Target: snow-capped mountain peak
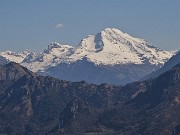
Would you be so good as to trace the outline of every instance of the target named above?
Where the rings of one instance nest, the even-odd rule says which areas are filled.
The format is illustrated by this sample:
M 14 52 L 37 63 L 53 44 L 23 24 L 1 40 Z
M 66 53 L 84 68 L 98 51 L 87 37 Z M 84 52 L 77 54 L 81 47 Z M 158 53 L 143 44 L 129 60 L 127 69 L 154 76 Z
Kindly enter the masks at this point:
M 23 51 L 19 53 L 14 52 L 7 50 L 8 51 L 0 52 L 0 56 L 2 56 L 9 60 L 9 61 L 13 61 L 17 63 L 20 63 L 32 52 L 28 50 Z
M 49 46 L 48 44 L 48 48 L 44 50 L 43 54 L 44 53 L 48 53 L 46 54 L 54 53 L 58 55 L 57 53 L 61 53 L 66 52 L 73 49 L 73 47 L 69 45 L 63 45 L 59 43 L 56 42 L 52 42 Z
M 66 79 L 75 81 L 84 80 L 97 83 L 98 82 L 106 82 L 115 83 L 119 82 L 120 79 L 122 84 L 123 83 L 136 80 L 148 74 L 163 65 L 174 53 L 162 50 L 151 44 L 145 40 L 140 38 L 136 38 L 126 33 L 114 28 L 107 28 L 94 35 L 90 35 L 83 39 L 81 41 L 77 47 L 73 47 L 68 45 L 61 44 L 57 42 L 52 42 L 43 52 L 36 54 L 27 50 L 21 53 L 16 53 L 9 51 L 0 53 L 0 55 L 11 61 L 14 61 L 22 65 L 35 72 L 47 74 L 52 76 L 59 77 L 62 79 Z M 95 81 L 93 74 L 98 74 Z M 81 74 L 80 78 L 76 77 Z M 112 81 L 115 79 L 117 81 Z M 139 72 L 141 69 L 141 73 Z
M 60 43 L 56 42 L 52 42 L 49 46 L 48 44 L 48 49 L 57 48 L 58 48 L 62 45 Z
M 107 28 L 105 29 L 104 30 L 100 32 L 103 38 L 107 38 L 106 39 L 111 41 L 111 42 L 115 44 L 120 43 L 129 45 L 129 42 L 132 41 L 137 43 L 148 42 L 144 40 L 144 39 L 132 37 L 132 36 L 126 33 L 121 31 L 121 30 L 114 28 Z
M 32 52 L 30 52 L 24 59 L 21 63 L 25 62 L 30 63 L 36 60 L 36 58 L 38 55 L 36 53 Z
M 101 50 L 102 50 L 103 46 L 102 40 L 101 39 L 100 34 L 99 32 L 96 36 L 94 35 L 90 35 L 86 38 L 82 39 L 77 49 L 76 48 L 76 52 L 81 53 L 83 51 L 89 52 L 90 53 L 97 52 Z
M 36 55 L 34 54 L 29 55 L 22 63 L 22 65 L 27 67 L 31 70 L 35 72 L 39 71 L 43 71 L 41 72 L 45 71 L 43 70 L 51 66 L 55 66 L 60 63 L 64 61 L 65 61 L 66 58 L 74 52 L 74 47 L 73 47 L 69 45 L 63 45 L 59 43 L 55 42 L 54 42 L 47 46 L 49 47 L 43 51 L 43 52 Z
M 90 61 L 96 64 L 114 65 L 119 64 L 133 64 L 131 63 L 138 64 L 143 64 L 144 62 L 148 62 L 152 64 L 159 65 L 163 64 L 165 61 L 169 59 L 172 55 L 170 52 L 164 51 L 152 45 L 145 40 L 139 38 L 135 38 L 126 33 L 114 28 L 107 28 L 95 35 L 91 35 L 81 41 L 78 47 L 75 51 L 74 55 L 72 55 L 72 59 L 73 57 L 76 59 L 81 59 L 85 57 Z

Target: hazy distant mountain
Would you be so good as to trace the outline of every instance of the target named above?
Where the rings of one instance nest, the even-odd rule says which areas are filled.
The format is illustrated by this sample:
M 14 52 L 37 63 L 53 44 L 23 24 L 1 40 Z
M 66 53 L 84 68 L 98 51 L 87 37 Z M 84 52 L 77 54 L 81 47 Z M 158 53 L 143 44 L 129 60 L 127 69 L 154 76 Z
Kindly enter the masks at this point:
M 166 62 L 163 67 L 154 72 L 153 72 L 145 77 L 144 76 L 143 80 L 155 78 L 156 77 L 169 70 L 177 64 L 180 63 L 180 51 L 175 54 L 177 55 L 175 55 Z
M 53 76 L 54 77 L 71 81 L 80 81 L 84 80 L 89 82 L 98 84 L 103 83 L 119 84 L 123 84 L 137 80 L 152 72 L 154 70 L 156 70 L 166 62 L 172 55 L 172 52 L 164 51 L 152 45 L 143 39 L 133 37 L 117 29 L 113 28 L 107 28 L 95 35 L 90 35 L 86 38 L 82 39 L 79 45 L 75 48 L 69 45 L 62 45 L 56 42 L 49 45 L 47 49 L 44 50 L 44 52 L 38 54 L 30 53 L 22 60 L 21 58 L 21 64 L 31 70 L 40 74 Z
M 95 134 L 102 135 L 106 134 L 111 135 L 147 135 L 158 134 L 167 135 L 171 134 L 180 135 L 180 64 L 153 80 L 149 81 L 131 83 L 123 87 L 117 87 L 105 84 L 99 85 L 90 84 L 83 82 L 74 83 L 60 80 L 49 77 L 38 76 L 21 66 L 15 63 L 9 63 L 8 65 L 0 66 L 0 76 L 4 76 L 4 73 L 6 73 L 5 77 L 0 78 L 0 133 L 7 134 L 38 134 L 42 135 L 47 134 L 52 134 L 79 135 Z

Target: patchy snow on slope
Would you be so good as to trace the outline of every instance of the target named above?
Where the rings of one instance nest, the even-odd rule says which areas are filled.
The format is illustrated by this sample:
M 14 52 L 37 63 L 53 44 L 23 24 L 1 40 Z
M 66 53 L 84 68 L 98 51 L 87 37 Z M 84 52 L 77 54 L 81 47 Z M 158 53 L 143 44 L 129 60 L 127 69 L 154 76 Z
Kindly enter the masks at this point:
M 32 51 L 26 50 L 20 53 L 13 52 L 8 50 L 9 51 L 0 52 L 0 56 L 2 56 L 9 60 L 10 61 L 16 62 L 17 63 L 21 63 L 31 52 Z
M 33 55 L 29 56 L 31 58 L 27 60 L 27 57 L 21 64 L 24 66 L 35 72 L 39 71 L 38 70 L 43 72 L 45 68 L 52 67 L 50 66 L 55 66 L 60 63 L 64 61 L 66 58 L 67 57 L 73 53 L 73 49 L 75 49 L 71 46 L 67 45 L 62 45 L 56 42 L 52 43 L 48 46 L 48 48 L 44 50 L 44 52 L 38 54 L 37 56 L 32 54 Z

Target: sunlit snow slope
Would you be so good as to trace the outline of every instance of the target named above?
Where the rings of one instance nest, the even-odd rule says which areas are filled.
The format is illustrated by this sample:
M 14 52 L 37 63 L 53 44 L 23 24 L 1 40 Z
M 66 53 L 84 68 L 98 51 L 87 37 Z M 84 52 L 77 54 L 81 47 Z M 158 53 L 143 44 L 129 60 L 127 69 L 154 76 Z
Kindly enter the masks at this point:
M 53 76 L 62 79 L 73 81 L 80 81 L 84 80 L 93 83 L 99 83 L 124 84 L 129 82 L 138 80 L 139 79 L 157 69 L 161 66 L 173 55 L 172 52 L 165 51 L 158 48 L 152 45 L 143 39 L 133 37 L 126 33 L 114 28 L 107 28 L 95 35 L 90 35 L 82 40 L 77 47 L 73 47 L 69 45 L 63 45 L 56 42 L 52 43 L 41 53 L 36 54 L 31 52 L 27 53 L 16 54 L 9 51 L 0 53 L 0 55 L 11 61 L 17 62 L 31 70 L 40 74 Z

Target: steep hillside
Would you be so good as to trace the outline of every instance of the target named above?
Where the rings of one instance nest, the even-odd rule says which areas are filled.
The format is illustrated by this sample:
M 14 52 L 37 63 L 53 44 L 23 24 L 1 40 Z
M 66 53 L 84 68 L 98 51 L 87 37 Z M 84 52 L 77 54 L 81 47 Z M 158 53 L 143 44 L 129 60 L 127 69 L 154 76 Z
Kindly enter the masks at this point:
M 110 110 L 104 112 L 100 118 L 100 122 L 108 128 L 111 128 L 119 132 L 115 134 L 126 135 L 144 135 L 144 134 L 148 135 L 152 135 L 156 134 L 161 135 L 180 135 L 180 63 L 173 68 L 169 71 L 161 75 L 153 80 L 146 83 L 139 84 L 141 90 L 135 94 L 132 99 L 124 104 Z
M 101 85 L 96 85 L 90 84 L 83 82 L 74 83 L 56 79 L 49 77 L 36 76 L 36 75 L 18 64 L 14 63 L 10 63 L 7 65 L 0 67 L 0 85 L 0 133 L 15 134 L 51 134 L 58 134 L 63 132 L 73 134 L 78 134 L 90 131 L 99 131 L 100 129 L 99 124 L 95 124 L 98 116 L 103 109 L 109 106 L 112 106 L 116 98 L 115 93 L 121 88 L 105 84 Z M 120 102 L 126 101 L 135 92 L 130 91 L 125 94 L 127 96 Z
M 118 87 L 105 84 L 99 85 L 89 84 L 85 82 L 70 82 L 56 79 L 49 77 L 38 76 L 17 64 L 12 63 L 0 67 L 0 71 L 4 71 L 12 76 L 9 79 L 3 78 L 0 79 L 0 133 L 9 134 L 45 134 L 88 135 L 92 134 L 99 135 L 145 135 L 143 134 L 150 135 L 154 134 L 163 135 L 179 135 L 180 133 L 180 64 L 173 68 L 152 81 L 135 82 L 122 87 Z M 0 72 L 0 76 L 4 76 L 4 72 Z

